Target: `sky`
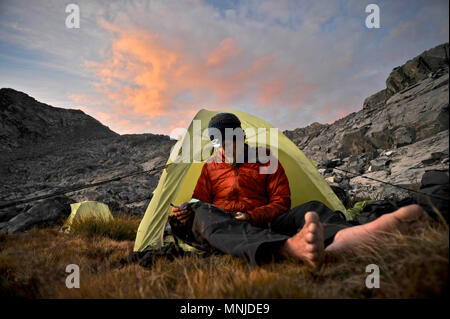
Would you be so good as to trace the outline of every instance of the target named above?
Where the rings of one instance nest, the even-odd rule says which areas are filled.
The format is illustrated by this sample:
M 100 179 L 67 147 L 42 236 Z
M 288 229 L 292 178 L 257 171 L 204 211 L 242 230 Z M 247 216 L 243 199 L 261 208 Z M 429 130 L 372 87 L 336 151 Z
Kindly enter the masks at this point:
M 281 130 L 304 127 L 314 122 L 329 123 L 361 109 L 365 98 L 385 88 L 385 82 L 391 70 L 426 50 L 449 40 L 449 2 L 445 0 L 379 0 L 238 1 L 234 0 L 212 1 L 200 0 L 120 1 L 0 0 L 0 87 L 8 87 L 24 92 L 40 101 L 56 107 L 80 109 L 120 134 L 148 133 L 169 134 L 178 128 L 186 127 L 200 109 L 234 109 L 244 111 L 264 119 Z M 366 28 L 366 8 L 372 2 L 380 7 L 380 28 Z M 80 9 L 80 28 L 66 28 L 66 5 L 77 4 Z

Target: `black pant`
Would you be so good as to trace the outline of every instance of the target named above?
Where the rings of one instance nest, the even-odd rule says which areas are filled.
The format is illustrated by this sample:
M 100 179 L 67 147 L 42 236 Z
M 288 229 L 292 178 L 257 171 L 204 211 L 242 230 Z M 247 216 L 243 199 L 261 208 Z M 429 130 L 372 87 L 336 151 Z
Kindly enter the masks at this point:
M 317 213 L 324 228 L 324 241 L 325 247 L 332 242 L 338 230 L 353 226 L 345 221 L 345 217 L 341 212 L 332 210 L 319 201 L 311 201 L 293 208 L 285 213 L 276 217 L 267 228 L 256 227 L 247 222 L 235 220 L 232 214 L 221 209 L 209 203 L 200 202 L 195 205 L 195 212 L 190 235 L 183 235 L 183 240 L 197 248 L 228 254 L 246 259 L 252 265 L 279 259 L 278 251 L 281 245 L 289 238 L 296 234 L 305 224 L 304 215 L 311 210 Z M 174 228 L 174 234 L 178 235 Z

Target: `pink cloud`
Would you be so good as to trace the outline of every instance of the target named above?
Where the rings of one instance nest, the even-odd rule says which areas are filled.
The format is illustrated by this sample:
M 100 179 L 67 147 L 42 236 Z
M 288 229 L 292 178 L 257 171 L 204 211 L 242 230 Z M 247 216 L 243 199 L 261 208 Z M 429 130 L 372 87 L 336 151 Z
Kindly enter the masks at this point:
M 219 66 L 231 58 L 239 55 L 240 51 L 236 46 L 235 42 L 233 38 L 227 38 L 220 42 L 218 47 L 214 49 L 211 53 L 208 54 L 206 66 L 210 67 L 215 67 Z
M 122 28 L 103 22 L 104 27 L 113 34 L 110 49 L 104 52 L 101 61 L 86 61 L 85 66 L 94 76 L 96 80 L 93 85 L 100 94 L 95 96 L 71 95 L 74 101 L 88 105 L 94 100 L 96 105 L 101 104 L 108 109 L 98 110 L 98 117 L 110 124 L 113 129 L 121 133 L 136 129 L 140 125 L 142 130 L 155 131 L 169 133 L 174 127 L 186 126 L 202 105 L 209 105 L 211 109 L 230 108 L 243 100 L 252 101 L 257 107 L 268 108 L 275 108 L 281 104 L 290 109 L 298 108 L 300 103 L 307 101 L 310 95 L 316 88 L 315 84 L 305 83 L 301 74 L 288 67 L 283 67 L 277 52 L 267 53 L 256 56 L 242 49 L 234 38 L 228 37 L 218 42 L 216 46 L 204 53 L 190 52 L 182 39 L 171 38 L 172 42 L 168 44 L 161 40 L 157 34 L 148 30 L 133 28 Z M 152 123 L 150 128 L 148 124 L 138 124 L 123 120 L 124 117 L 137 119 L 143 123 Z

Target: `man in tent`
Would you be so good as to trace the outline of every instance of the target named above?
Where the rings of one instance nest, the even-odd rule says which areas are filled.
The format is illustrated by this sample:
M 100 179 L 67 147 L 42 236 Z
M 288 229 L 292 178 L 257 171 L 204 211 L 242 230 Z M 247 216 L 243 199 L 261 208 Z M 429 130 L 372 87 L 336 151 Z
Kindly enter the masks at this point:
M 203 202 L 194 210 L 182 207 L 188 203 L 172 209 L 176 220 L 192 231 L 193 237 L 197 243 L 205 245 L 221 252 L 247 259 L 252 264 L 285 258 L 293 258 L 314 266 L 320 264 L 326 251 L 336 251 L 347 250 L 360 244 L 376 240 L 379 234 L 396 230 L 406 230 L 412 222 L 425 217 L 424 211 L 417 204 L 401 208 L 395 212 L 383 216 L 369 224 L 354 226 L 347 222 L 342 212 L 329 209 L 325 204 L 317 201 L 307 202 L 291 209 L 290 190 L 289 183 L 281 163 L 277 163 L 276 170 L 267 174 L 259 172 L 270 165 L 270 161 L 278 160 L 272 156 L 269 162 L 262 163 L 258 157 L 263 149 L 251 150 L 249 145 L 245 145 L 240 121 L 236 115 L 229 113 L 219 113 L 212 117 L 208 126 L 211 133 L 219 131 L 222 141 L 216 155 L 208 160 L 203 167 L 192 197 Z M 230 129 L 235 133 L 229 138 Z M 217 135 L 210 134 L 212 139 Z

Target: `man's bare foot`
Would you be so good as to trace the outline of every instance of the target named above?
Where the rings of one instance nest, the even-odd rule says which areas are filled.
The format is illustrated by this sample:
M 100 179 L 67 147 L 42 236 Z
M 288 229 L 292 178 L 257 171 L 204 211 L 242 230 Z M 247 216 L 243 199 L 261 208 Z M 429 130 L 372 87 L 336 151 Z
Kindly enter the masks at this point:
M 378 239 L 381 235 L 392 232 L 399 231 L 402 233 L 407 233 L 418 226 L 420 222 L 426 220 L 427 216 L 423 209 L 418 205 L 410 205 L 401 208 L 396 211 L 389 214 L 386 214 L 367 224 L 347 228 L 340 231 L 336 234 L 333 243 L 329 245 L 326 249 L 327 252 L 334 252 L 351 249 L 362 244 L 367 244 L 372 243 Z
M 319 265 L 323 261 L 324 253 L 324 246 L 323 227 L 320 222 L 318 215 L 314 212 L 309 212 L 305 214 L 305 225 L 297 234 L 287 240 L 280 249 L 280 254 L 286 258 L 291 258 L 304 261 L 309 265 L 315 267 Z

